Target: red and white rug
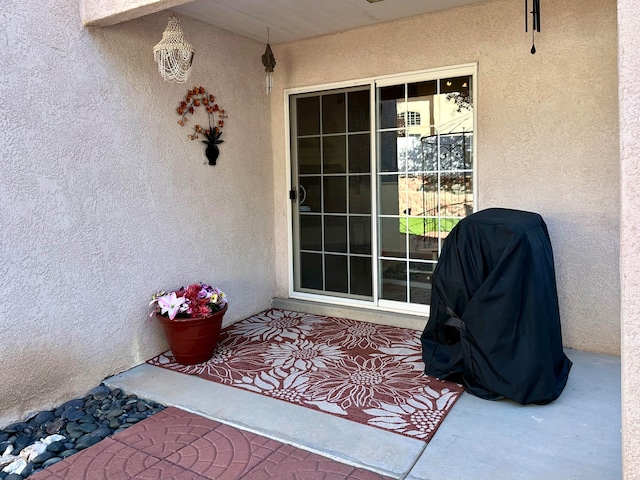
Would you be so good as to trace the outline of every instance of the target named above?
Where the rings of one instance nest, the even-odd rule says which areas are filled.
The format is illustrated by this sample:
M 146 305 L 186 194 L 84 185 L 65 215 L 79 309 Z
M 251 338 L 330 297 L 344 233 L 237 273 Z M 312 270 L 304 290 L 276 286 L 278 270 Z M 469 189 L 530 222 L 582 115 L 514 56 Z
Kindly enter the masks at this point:
M 460 385 L 425 376 L 421 355 L 420 332 L 409 329 L 276 309 L 271 309 L 235 323 L 224 329 L 218 346 L 212 359 L 205 363 L 188 366 L 177 364 L 170 351 L 151 359 L 147 363 L 260 394 L 310 408 L 428 442 L 463 390 Z

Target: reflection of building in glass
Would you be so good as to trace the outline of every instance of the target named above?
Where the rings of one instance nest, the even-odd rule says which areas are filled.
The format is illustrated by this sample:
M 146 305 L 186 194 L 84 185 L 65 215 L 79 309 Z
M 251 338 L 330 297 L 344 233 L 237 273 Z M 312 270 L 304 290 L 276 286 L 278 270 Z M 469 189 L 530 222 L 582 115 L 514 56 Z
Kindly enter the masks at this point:
M 398 118 L 398 126 L 421 126 L 421 113 L 416 111 L 408 111 L 406 112 L 400 112 L 397 114 Z

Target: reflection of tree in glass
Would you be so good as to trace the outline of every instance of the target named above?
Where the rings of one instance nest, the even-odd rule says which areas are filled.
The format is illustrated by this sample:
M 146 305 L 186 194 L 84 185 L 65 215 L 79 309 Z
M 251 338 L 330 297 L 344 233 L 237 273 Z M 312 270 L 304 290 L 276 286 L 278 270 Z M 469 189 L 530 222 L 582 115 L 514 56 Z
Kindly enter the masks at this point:
M 446 97 L 447 101 L 453 102 L 457 107 L 456 112 L 459 113 L 465 110 L 472 111 L 472 104 L 469 90 L 461 93 L 457 92 L 447 94 Z
M 415 172 L 421 171 L 428 172 L 466 170 L 472 169 L 472 152 L 473 132 L 462 132 L 444 135 L 435 135 L 422 137 L 410 136 L 399 139 L 397 143 L 399 168 L 400 171 Z

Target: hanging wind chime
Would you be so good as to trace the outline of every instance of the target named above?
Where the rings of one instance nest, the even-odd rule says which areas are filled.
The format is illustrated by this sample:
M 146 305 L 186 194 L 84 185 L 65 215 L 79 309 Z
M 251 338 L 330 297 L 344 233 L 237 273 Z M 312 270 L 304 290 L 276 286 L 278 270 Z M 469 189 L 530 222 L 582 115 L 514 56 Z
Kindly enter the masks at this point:
M 540 0 L 532 0 L 532 9 L 529 13 L 528 1 L 529 0 L 525 0 L 525 32 L 528 32 L 529 24 L 529 14 L 531 14 L 532 18 L 532 41 L 531 54 L 536 54 L 535 41 L 535 32 L 540 32 Z
M 171 15 L 166 28 L 162 36 L 162 40 L 153 48 L 154 58 L 161 76 L 166 81 L 180 83 L 185 83 L 191 72 L 194 54 L 194 50 L 191 44 L 185 40 L 179 24 L 179 19 L 175 15 Z
M 270 46 L 269 41 L 269 28 L 267 29 L 268 39 L 265 52 L 261 57 L 263 66 L 264 64 L 266 75 L 266 93 L 268 96 L 271 92 L 273 87 L 273 79 L 272 75 L 276 64 L 276 61 Z

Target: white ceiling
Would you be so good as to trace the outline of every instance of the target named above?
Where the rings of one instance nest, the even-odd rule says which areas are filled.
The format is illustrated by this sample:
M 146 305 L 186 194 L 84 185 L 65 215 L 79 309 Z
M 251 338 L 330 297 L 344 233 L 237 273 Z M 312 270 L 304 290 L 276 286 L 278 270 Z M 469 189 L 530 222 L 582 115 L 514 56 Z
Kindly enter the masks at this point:
M 366 0 L 196 0 L 171 9 L 180 16 L 193 18 L 203 22 L 259 41 L 266 42 L 268 27 L 270 31 L 270 43 L 274 44 L 299 40 L 398 19 L 481 2 L 487 0 L 387 0 L 370 3 Z

